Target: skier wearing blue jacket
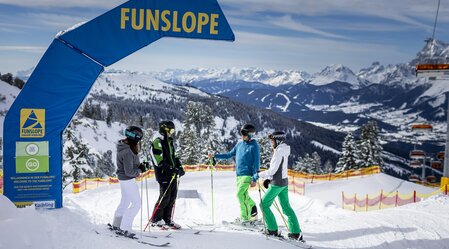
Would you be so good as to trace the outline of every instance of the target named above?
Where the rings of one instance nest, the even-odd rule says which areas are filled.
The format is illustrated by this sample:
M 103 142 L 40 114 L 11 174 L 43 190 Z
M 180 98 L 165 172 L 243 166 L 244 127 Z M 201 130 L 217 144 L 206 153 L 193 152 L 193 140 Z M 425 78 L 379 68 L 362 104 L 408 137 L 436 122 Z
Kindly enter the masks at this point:
M 257 208 L 254 202 L 249 195 L 248 190 L 250 186 L 254 187 L 258 178 L 258 174 L 257 173 L 260 167 L 260 147 L 256 140 L 253 139 L 256 132 L 255 127 L 251 124 L 245 124 L 242 128 L 240 132 L 242 136 L 242 141 L 238 142 L 230 152 L 219 154 L 209 154 L 210 158 L 214 157 L 217 159 L 229 159 L 235 156 L 237 181 L 237 196 L 240 206 L 240 218 L 236 219 L 236 223 L 245 224 L 249 223 L 257 219 Z

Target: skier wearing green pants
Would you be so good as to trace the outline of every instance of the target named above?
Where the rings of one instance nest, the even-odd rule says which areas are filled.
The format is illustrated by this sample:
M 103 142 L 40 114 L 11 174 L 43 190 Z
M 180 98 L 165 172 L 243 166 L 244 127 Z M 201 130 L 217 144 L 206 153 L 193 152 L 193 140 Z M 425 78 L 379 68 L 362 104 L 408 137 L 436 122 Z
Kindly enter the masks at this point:
M 257 207 L 255 203 L 249 195 L 248 190 L 250 186 L 254 187 L 258 178 L 257 173 L 260 167 L 260 148 L 258 142 L 252 138 L 256 134 L 256 130 L 254 126 L 250 124 L 245 124 L 240 131 L 243 140 L 236 144 L 232 150 L 226 153 L 213 155 L 209 154 L 210 158 L 214 157 L 217 159 L 228 159 L 235 157 L 236 164 L 237 184 L 237 196 L 240 206 L 240 217 L 235 222 L 245 225 L 257 220 Z
M 273 150 L 273 155 L 270 162 L 270 166 L 268 170 L 259 173 L 259 177 L 262 179 L 266 179 L 264 182 L 264 186 L 268 189 L 263 197 L 260 205 L 262 209 L 268 235 L 279 235 L 277 222 L 270 208 L 276 197 L 278 197 L 283 213 L 288 217 L 288 228 L 290 232 L 288 235 L 289 238 L 302 241 L 303 239 L 302 233 L 298 221 L 297 217 L 289 202 L 288 193 L 288 157 L 290 154 L 290 146 L 285 143 L 286 135 L 283 131 L 276 131 L 268 136 L 270 140 Z

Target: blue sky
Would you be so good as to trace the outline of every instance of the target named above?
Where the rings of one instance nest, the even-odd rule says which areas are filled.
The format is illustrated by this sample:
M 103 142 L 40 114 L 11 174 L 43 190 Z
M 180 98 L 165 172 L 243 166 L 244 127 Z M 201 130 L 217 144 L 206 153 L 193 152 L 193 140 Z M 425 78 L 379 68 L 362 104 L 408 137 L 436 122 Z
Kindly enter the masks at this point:
M 438 0 L 250 0 L 218 0 L 236 36 L 235 42 L 164 38 L 114 64 L 111 68 L 150 72 L 176 68 L 187 69 L 199 67 L 217 68 L 244 67 L 256 67 L 270 69 L 302 70 L 312 74 L 331 64 L 342 64 L 349 67 L 356 72 L 376 61 L 385 64 L 405 63 L 415 57 L 416 53 L 424 47 L 424 39 L 431 36 Z M 0 0 L 0 73 L 15 72 L 35 66 L 58 31 L 63 30 L 77 23 L 89 20 L 124 2 L 119 0 Z M 442 0 L 435 38 L 449 43 L 449 0 Z

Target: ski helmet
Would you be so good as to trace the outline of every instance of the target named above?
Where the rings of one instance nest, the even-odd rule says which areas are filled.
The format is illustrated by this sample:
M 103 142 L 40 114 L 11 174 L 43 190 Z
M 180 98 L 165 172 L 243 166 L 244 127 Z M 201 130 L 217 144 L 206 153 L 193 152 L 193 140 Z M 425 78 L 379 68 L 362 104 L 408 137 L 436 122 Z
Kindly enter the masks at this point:
M 281 131 L 276 131 L 270 134 L 269 134 L 268 138 L 272 140 L 274 140 L 275 144 L 274 143 L 274 148 L 275 148 L 280 144 L 284 142 L 285 142 L 287 134 L 285 132 Z
M 175 126 L 173 122 L 171 121 L 161 121 L 159 124 L 159 133 L 164 136 L 166 135 L 168 136 L 172 135 L 175 131 Z
M 130 126 L 125 129 L 125 133 L 124 135 L 126 136 L 127 140 L 133 144 L 137 144 L 142 138 L 143 137 L 143 133 L 142 129 L 136 126 Z
M 251 139 L 255 134 L 256 133 L 256 129 L 255 129 L 254 125 L 250 124 L 246 124 L 241 128 L 240 132 L 242 134 L 240 135 L 247 136 Z

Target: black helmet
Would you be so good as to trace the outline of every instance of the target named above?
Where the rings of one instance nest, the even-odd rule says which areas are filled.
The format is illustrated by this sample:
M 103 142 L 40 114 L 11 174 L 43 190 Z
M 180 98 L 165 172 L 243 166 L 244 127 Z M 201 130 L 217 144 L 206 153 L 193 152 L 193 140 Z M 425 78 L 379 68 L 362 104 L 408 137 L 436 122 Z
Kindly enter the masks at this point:
M 175 131 L 175 126 L 173 122 L 171 121 L 161 121 L 159 124 L 159 133 L 164 136 L 166 135 L 170 135 L 174 133 Z
M 275 141 L 275 145 L 274 148 L 275 148 L 280 144 L 284 142 L 285 142 L 287 134 L 285 132 L 281 131 L 276 131 L 268 135 L 268 138 L 271 139 Z
M 255 125 L 249 124 L 245 124 L 241 129 L 240 131 L 241 135 L 246 136 L 247 136 L 251 137 L 255 135 L 256 131 L 255 127 L 253 126 Z
M 129 142 L 136 144 L 141 140 L 143 136 L 143 132 L 142 129 L 136 126 L 130 126 L 125 129 L 125 134 L 124 134 Z

